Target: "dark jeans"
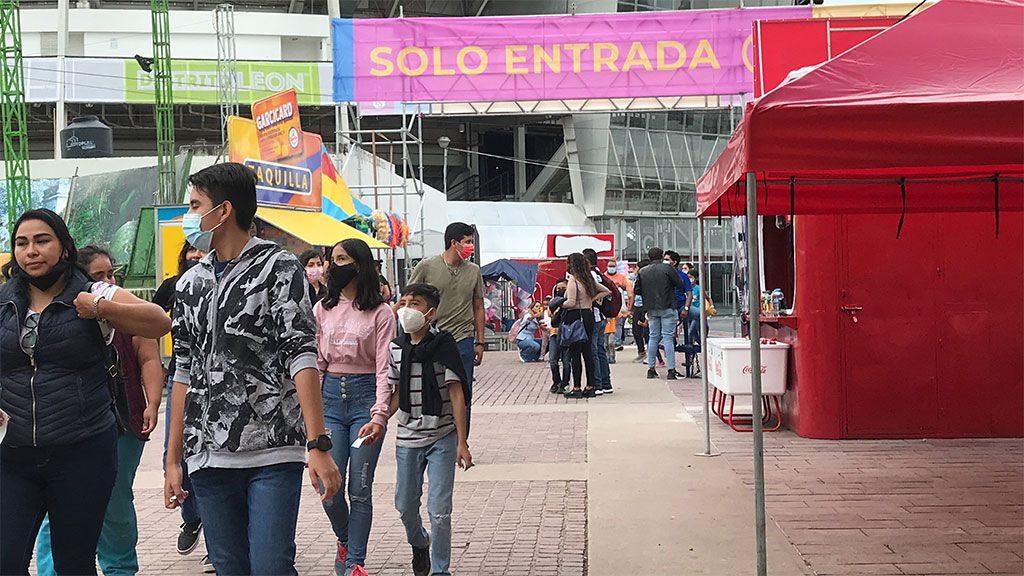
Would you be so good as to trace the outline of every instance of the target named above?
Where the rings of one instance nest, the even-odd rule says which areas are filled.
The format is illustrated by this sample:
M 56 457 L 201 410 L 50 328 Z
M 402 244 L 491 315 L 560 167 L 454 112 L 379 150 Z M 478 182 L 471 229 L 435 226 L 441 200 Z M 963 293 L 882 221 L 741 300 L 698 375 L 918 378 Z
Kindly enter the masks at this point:
M 474 339 L 471 337 L 458 341 L 458 347 L 466 372 L 469 383 L 470 396 L 472 391 L 474 377 L 475 355 Z M 471 404 L 471 396 L 466 398 L 466 432 L 468 437 L 470 428 Z
M 563 326 L 567 325 L 574 321 L 582 319 L 588 339 L 568 346 L 571 361 L 573 382 L 574 388 L 581 388 L 582 375 L 585 366 L 587 378 L 587 385 L 596 388 L 598 384 L 595 373 L 595 364 L 592 346 L 592 337 L 595 330 L 595 324 L 592 310 L 566 310 Z
M 208 554 L 218 573 L 224 575 L 262 575 L 271 576 L 297 575 L 294 564 L 296 550 L 295 535 L 304 468 L 304 463 L 286 463 L 264 467 L 238 469 L 206 468 L 191 472 L 192 483 L 199 497 L 200 513 L 202 517 Z
M 552 381 L 554 385 L 561 386 L 568 386 L 569 379 L 571 374 L 569 347 L 562 347 L 559 342 L 559 338 L 556 334 L 549 338 L 549 363 L 552 373 Z M 561 371 L 558 363 L 561 362 Z
M 117 433 L 115 425 L 108 430 L 75 444 L 49 447 L 0 447 L 0 574 L 7 575 L 27 574 L 40 524 L 48 512 L 50 517 L 54 568 L 59 574 L 80 575 L 95 574 L 96 551 L 105 515 L 117 474 Z
M 633 315 L 633 332 L 638 352 L 638 356 L 646 357 L 646 346 L 649 340 L 649 328 L 646 324 L 646 311 L 642 308 L 634 308 Z M 639 323 L 644 323 L 644 326 L 640 326 Z
M 610 364 L 606 346 L 606 336 L 605 331 L 607 324 L 607 320 L 595 321 L 593 331 L 591 335 L 592 354 L 594 363 L 594 373 L 593 386 L 597 389 L 607 390 L 612 388 L 610 374 Z
M 190 494 L 190 497 L 185 499 L 184 503 L 180 506 L 182 521 L 193 526 L 201 521 L 199 511 L 198 500 L 193 489 L 186 462 L 183 458 L 181 462 L 182 474 L 182 489 Z M 165 432 L 163 442 L 163 457 L 161 461 L 163 468 L 166 464 L 167 446 L 170 425 L 171 395 L 173 384 L 173 380 L 169 376 L 167 386 L 167 392 L 164 423 L 165 421 Z

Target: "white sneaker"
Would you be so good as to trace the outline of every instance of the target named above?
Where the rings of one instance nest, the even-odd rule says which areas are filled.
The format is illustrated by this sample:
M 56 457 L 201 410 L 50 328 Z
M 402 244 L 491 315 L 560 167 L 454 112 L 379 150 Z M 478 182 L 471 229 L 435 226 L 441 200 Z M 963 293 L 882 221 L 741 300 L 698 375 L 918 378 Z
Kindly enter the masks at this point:
M 201 562 L 203 573 L 217 573 L 213 564 L 210 560 L 208 555 L 203 557 Z

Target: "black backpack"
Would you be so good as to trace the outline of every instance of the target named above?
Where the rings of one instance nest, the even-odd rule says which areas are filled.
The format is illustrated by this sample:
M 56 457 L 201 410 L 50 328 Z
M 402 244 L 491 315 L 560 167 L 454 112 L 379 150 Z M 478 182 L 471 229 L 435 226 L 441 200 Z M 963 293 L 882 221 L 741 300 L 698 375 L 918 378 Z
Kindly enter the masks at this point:
M 598 272 L 601 284 L 610 290 L 611 294 L 600 301 L 599 306 L 600 312 L 607 318 L 615 318 L 621 313 L 623 305 L 622 294 L 618 286 L 609 278 L 604 274 Z

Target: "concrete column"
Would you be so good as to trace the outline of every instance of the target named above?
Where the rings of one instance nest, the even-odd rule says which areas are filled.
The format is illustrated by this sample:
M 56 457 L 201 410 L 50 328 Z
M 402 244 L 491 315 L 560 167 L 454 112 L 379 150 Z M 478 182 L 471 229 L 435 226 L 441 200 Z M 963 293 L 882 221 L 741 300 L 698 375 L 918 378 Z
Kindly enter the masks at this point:
M 517 125 L 514 129 L 514 156 L 516 160 L 515 165 L 514 177 L 515 183 L 515 195 L 516 199 L 522 199 L 526 194 L 527 189 L 526 158 L 526 125 Z

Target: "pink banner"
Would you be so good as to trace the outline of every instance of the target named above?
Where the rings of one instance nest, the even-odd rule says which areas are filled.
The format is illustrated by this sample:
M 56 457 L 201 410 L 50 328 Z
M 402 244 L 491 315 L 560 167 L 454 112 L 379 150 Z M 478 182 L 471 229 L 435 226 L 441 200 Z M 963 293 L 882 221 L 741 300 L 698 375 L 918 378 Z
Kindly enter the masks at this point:
M 457 102 L 748 94 L 753 90 L 751 36 L 753 20 L 808 18 L 813 14 L 810 6 L 557 16 L 473 18 L 334 19 L 334 100 L 343 101 Z

